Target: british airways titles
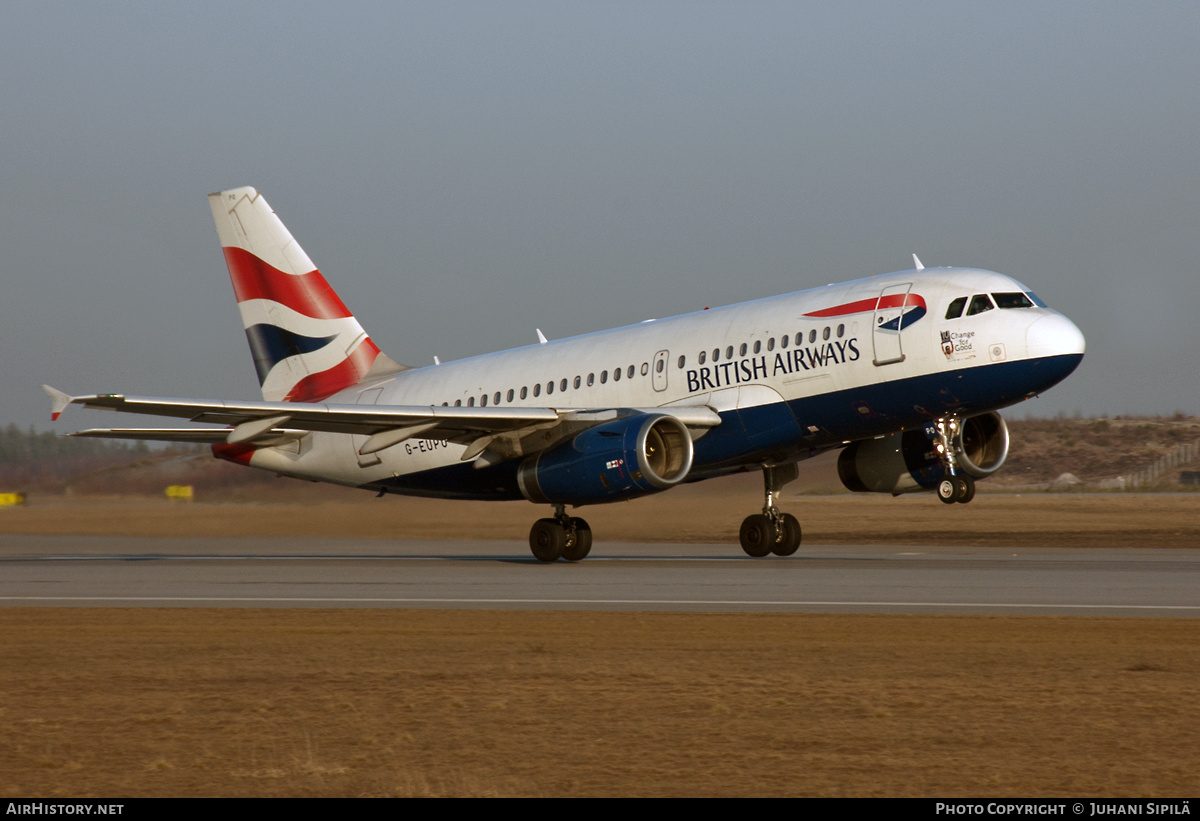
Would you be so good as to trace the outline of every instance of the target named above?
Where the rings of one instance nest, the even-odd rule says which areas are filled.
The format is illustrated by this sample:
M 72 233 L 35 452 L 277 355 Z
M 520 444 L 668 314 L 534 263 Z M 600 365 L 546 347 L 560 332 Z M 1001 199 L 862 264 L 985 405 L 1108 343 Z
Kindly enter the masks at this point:
M 695 392 L 762 380 L 782 374 L 791 374 L 859 360 L 860 356 L 856 336 L 843 340 L 833 340 L 814 347 L 799 347 L 771 354 L 765 354 L 701 366 L 687 371 L 688 392 Z

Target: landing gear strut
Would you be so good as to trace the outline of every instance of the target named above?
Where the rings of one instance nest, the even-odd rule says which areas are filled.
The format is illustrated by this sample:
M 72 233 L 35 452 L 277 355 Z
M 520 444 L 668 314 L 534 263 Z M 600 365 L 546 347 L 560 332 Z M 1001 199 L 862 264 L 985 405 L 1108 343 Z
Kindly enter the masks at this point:
M 765 501 L 762 514 L 749 515 L 742 523 L 739 536 L 742 548 L 749 556 L 757 558 L 766 556 L 772 553 L 779 556 L 789 556 L 797 552 L 802 536 L 800 524 L 794 516 L 779 511 L 775 503 L 777 495 L 782 487 L 797 477 L 798 471 L 795 462 L 780 466 L 763 466 Z
M 939 482 L 937 488 L 938 497 L 944 504 L 969 503 L 975 496 L 975 481 L 973 477 L 959 469 L 954 451 L 953 440 L 962 428 L 962 421 L 954 417 L 939 419 L 936 425 L 937 431 L 935 448 L 946 475 Z
M 555 517 L 539 519 L 531 529 L 529 539 L 530 548 L 535 558 L 543 562 L 554 562 L 561 558 L 572 563 L 583 559 L 589 554 L 592 544 L 592 533 L 586 521 L 581 518 L 567 516 L 564 504 L 557 504 Z

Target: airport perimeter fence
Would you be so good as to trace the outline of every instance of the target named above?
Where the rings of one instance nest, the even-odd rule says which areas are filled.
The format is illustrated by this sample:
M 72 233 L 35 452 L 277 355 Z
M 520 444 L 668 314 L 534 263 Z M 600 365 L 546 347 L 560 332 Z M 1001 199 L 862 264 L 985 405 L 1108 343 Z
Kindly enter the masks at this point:
M 1177 445 L 1157 461 L 1145 468 L 1118 477 L 1121 489 L 1132 490 L 1154 483 L 1169 470 L 1194 462 L 1200 455 L 1200 442 L 1194 442 L 1189 444 Z M 1184 474 L 1194 474 L 1194 470 L 1181 472 L 1180 483 L 1187 483 Z

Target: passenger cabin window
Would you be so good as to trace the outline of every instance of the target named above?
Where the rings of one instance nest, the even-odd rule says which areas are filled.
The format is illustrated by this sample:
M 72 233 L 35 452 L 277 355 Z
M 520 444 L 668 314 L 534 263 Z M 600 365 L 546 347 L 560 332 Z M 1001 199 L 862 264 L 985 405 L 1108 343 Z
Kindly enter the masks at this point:
M 587 380 L 587 384 L 589 387 L 593 386 L 595 381 L 595 377 L 594 373 L 589 373 Z
M 577 376 L 574 378 L 573 385 L 574 389 L 579 389 L 582 381 L 581 376 Z
M 747 353 L 747 343 L 741 343 L 739 350 L 739 356 L 745 357 Z
M 622 369 L 619 367 L 613 370 L 613 380 L 618 382 L 621 378 L 622 374 Z
M 973 316 L 993 309 L 993 305 L 987 294 L 980 294 L 973 297 L 967 312 L 967 316 Z
M 993 293 L 992 297 L 995 301 L 996 305 L 1001 309 L 1022 308 L 1027 308 L 1034 307 L 1034 303 L 1023 293 L 1019 292 L 1013 293 Z
M 678 366 L 677 364 L 678 369 L 684 369 L 686 362 L 686 355 L 681 355 L 678 359 Z
M 755 354 L 760 353 L 762 344 L 761 341 L 755 341 L 753 350 Z
M 506 396 L 507 402 L 512 403 L 514 400 L 514 389 L 509 389 Z
M 520 390 L 520 399 L 524 400 L 528 397 L 528 392 L 527 387 L 523 386 Z
M 626 374 L 628 378 L 632 378 L 635 374 L 635 365 L 630 365 L 627 369 L 627 374 Z
M 945 316 L 947 320 L 961 317 L 968 298 L 964 296 L 955 299 L 950 303 Z
M 705 364 L 706 360 L 706 353 L 703 351 L 701 351 L 698 356 L 698 364 L 701 365 Z
M 566 378 L 562 378 L 559 385 L 560 391 L 567 391 L 568 381 Z

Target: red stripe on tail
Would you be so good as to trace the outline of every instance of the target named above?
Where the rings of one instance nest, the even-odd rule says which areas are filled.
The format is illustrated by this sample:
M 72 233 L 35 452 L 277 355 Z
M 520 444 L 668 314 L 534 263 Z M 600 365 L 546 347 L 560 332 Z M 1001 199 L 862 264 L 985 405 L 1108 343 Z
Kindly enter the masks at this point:
M 223 247 L 224 253 L 238 303 L 256 298 L 272 300 L 308 317 L 320 319 L 349 318 L 351 313 L 318 270 L 299 275 L 288 274 L 277 269 L 242 248 Z
M 325 371 L 304 377 L 288 392 L 283 401 L 290 402 L 319 402 L 346 388 L 356 385 L 360 382 L 380 354 L 380 349 L 367 337 L 347 358 L 337 365 Z

